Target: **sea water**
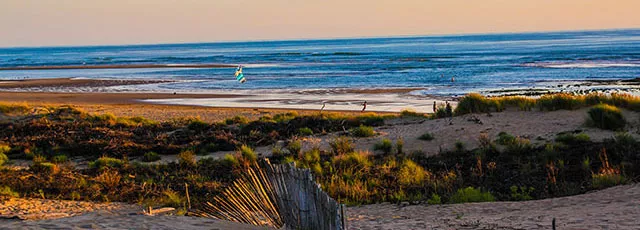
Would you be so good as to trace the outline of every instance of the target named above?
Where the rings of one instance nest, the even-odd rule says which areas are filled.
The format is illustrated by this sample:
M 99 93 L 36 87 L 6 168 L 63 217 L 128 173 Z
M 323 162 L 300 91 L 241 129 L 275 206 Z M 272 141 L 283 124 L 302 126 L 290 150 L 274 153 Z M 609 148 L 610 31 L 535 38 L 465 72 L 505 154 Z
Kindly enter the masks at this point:
M 236 68 L 166 68 L 144 69 L 79 69 L 57 70 L 10 70 L 0 71 L 0 79 L 73 78 L 116 79 L 148 79 L 175 80 L 171 83 L 120 87 L 113 90 L 173 92 L 218 92 L 230 90 L 295 90 L 341 88 L 371 89 L 388 88 L 420 88 L 419 93 L 433 95 L 456 95 L 487 90 L 535 87 L 541 85 L 551 85 L 561 82 L 618 79 L 631 79 L 640 77 L 640 30 L 608 30 L 596 31 L 493 34 L 347 39 L 271 41 L 182 44 L 69 47 L 0 48 L 0 67 L 88 65 L 193 64 L 222 64 L 243 65 L 247 83 L 239 84 L 233 76 Z

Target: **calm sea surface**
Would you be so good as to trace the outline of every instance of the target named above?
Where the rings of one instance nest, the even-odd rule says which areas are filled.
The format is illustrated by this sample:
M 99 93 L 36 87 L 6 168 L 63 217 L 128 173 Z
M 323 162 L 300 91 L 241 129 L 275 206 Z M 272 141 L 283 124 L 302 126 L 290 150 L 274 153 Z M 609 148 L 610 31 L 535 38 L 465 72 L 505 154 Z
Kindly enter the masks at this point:
M 564 32 L 421 37 L 250 42 L 83 47 L 5 48 L 0 48 L 0 67 L 67 65 L 186 64 L 241 64 L 246 66 L 244 72 L 248 82 L 240 85 L 233 77 L 234 68 L 199 68 L 56 70 L 32 70 L 0 71 L 0 79 L 49 78 L 143 79 L 170 79 L 178 82 L 148 86 L 135 86 L 129 90 L 178 91 L 201 92 L 246 89 L 294 89 L 422 87 L 427 89 L 420 93 L 441 95 L 456 94 L 487 89 L 524 88 L 560 82 L 602 79 L 630 79 L 640 77 L 640 30 L 615 30 L 608 31 Z M 451 82 L 451 77 L 455 77 L 456 82 Z

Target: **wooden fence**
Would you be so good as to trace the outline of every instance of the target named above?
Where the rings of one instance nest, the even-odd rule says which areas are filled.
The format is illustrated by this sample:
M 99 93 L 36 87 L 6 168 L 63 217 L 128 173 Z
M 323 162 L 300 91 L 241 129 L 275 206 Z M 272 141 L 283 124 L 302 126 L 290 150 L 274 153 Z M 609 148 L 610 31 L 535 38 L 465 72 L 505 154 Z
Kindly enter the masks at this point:
M 269 226 L 277 228 L 294 229 L 322 229 L 337 230 L 346 229 L 345 212 L 344 206 L 326 194 L 315 181 L 309 170 L 296 168 L 294 163 L 278 165 L 272 165 L 267 159 L 247 169 L 246 175 L 237 180 L 212 202 L 207 202 L 201 209 L 190 213 L 197 216 L 208 217 L 263 226 Z

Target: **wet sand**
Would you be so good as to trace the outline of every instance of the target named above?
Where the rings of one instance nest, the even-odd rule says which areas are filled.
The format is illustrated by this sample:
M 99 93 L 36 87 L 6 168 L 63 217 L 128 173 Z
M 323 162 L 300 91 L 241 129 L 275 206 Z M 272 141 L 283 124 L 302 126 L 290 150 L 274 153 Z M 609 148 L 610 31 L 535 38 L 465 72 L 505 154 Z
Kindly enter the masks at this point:
M 55 78 L 53 79 L 20 80 L 10 80 L 0 81 L 0 89 L 7 90 L 18 90 L 26 88 L 37 88 L 41 89 L 48 88 L 68 88 L 75 87 L 73 88 L 82 87 L 103 87 L 127 85 L 133 85 L 152 84 L 172 82 L 174 81 L 158 80 L 116 80 L 118 79 L 110 80 L 82 79 L 60 78 Z

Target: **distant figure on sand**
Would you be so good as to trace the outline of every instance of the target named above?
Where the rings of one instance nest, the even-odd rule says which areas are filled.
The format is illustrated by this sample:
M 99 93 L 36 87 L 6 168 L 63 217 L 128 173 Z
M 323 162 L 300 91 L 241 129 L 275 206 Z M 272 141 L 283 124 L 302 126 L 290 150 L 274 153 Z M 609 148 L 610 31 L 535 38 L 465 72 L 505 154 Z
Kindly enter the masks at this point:
M 363 108 L 361 112 L 364 112 L 366 109 L 367 103 L 365 100 L 363 104 L 362 103 Z
M 437 110 L 436 101 L 434 101 L 433 104 L 433 112 L 435 113 Z

